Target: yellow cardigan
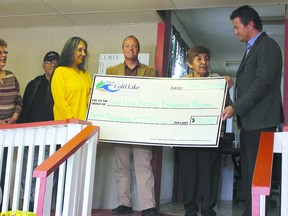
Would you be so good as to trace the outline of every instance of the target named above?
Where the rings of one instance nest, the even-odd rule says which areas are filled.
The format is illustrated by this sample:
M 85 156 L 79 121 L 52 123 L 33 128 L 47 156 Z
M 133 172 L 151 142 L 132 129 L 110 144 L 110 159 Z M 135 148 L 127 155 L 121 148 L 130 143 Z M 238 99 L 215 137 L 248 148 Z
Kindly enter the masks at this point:
M 54 118 L 56 120 L 60 120 L 74 118 L 82 120 L 85 120 L 87 108 L 89 100 L 92 81 L 90 74 L 86 71 L 87 72 L 80 71 L 79 73 L 73 69 L 69 67 L 61 67 L 56 68 L 54 72 L 51 82 L 51 89 L 54 101 L 54 108 L 53 106 Z

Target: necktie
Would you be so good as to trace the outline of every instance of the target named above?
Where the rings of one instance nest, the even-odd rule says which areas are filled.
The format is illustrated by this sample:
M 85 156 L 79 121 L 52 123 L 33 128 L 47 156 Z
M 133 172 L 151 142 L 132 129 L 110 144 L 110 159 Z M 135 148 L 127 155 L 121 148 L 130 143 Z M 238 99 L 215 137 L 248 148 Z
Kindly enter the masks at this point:
M 246 46 L 246 56 L 247 56 L 252 46 L 253 45 L 250 45 L 247 41 Z

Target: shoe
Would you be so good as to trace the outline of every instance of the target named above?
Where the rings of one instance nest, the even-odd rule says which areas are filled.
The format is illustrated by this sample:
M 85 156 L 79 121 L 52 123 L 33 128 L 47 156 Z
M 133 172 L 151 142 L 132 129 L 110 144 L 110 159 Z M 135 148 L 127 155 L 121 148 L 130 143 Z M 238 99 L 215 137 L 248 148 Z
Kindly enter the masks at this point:
M 114 215 L 118 215 L 129 214 L 133 213 L 133 211 L 131 207 L 123 206 L 125 205 L 121 205 L 116 208 L 112 210 L 112 214 Z
M 197 216 L 198 214 L 197 213 L 193 214 L 188 212 L 186 212 L 184 216 Z
M 151 208 L 143 210 L 141 215 L 144 216 L 163 216 L 155 209 L 157 208 Z
M 204 216 L 216 216 L 217 215 L 215 211 L 212 209 L 211 210 L 205 211 L 201 210 L 201 215 Z

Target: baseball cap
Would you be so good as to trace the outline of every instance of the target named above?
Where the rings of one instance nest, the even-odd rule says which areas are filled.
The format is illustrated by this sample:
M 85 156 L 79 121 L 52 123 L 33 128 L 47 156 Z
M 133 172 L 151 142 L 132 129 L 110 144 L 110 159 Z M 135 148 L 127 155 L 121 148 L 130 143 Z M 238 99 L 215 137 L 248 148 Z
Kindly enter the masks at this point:
M 49 51 L 49 53 L 48 51 L 44 57 L 43 61 L 51 61 L 56 59 L 57 61 L 59 58 L 59 54 L 57 52 L 53 51 Z

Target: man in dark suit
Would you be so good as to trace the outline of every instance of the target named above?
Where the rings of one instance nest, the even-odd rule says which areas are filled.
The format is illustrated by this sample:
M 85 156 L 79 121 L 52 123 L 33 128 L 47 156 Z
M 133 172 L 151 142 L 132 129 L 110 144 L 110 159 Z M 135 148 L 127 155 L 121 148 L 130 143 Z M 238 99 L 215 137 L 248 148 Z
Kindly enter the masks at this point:
M 251 216 L 251 187 L 255 163 L 257 155 L 260 137 L 261 132 L 274 132 L 278 124 L 284 122 L 284 115 L 282 106 L 281 87 L 282 63 L 282 55 L 279 45 L 264 32 L 262 32 L 262 22 L 257 12 L 251 6 L 246 5 L 240 7 L 232 12 L 230 19 L 234 27 L 235 34 L 241 42 L 246 42 L 247 50 L 243 58 L 236 75 L 235 100 L 234 104 L 225 108 L 222 114 L 223 121 L 229 118 L 236 113 L 237 117 L 237 123 L 240 130 L 240 140 L 241 162 L 242 173 L 243 179 L 246 209 L 243 215 Z
M 131 158 L 133 157 L 135 172 L 139 206 L 142 211 L 141 216 L 160 216 L 155 207 L 156 205 L 154 187 L 154 178 L 150 162 L 152 158 L 152 150 L 151 146 L 147 146 L 119 144 L 115 144 L 114 148 L 115 152 L 116 165 L 117 191 L 117 199 L 119 206 L 111 211 L 113 215 L 118 215 L 129 214 L 133 212 L 132 208 L 131 185 Z M 110 75 L 131 76 L 140 76 L 153 77 L 157 76 L 157 70 L 147 65 L 140 63 L 138 59 L 138 55 L 140 51 L 140 45 L 138 39 L 133 36 L 127 36 L 122 43 L 122 48 L 125 59 L 124 62 L 115 66 L 107 68 L 106 74 Z

